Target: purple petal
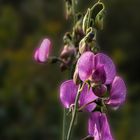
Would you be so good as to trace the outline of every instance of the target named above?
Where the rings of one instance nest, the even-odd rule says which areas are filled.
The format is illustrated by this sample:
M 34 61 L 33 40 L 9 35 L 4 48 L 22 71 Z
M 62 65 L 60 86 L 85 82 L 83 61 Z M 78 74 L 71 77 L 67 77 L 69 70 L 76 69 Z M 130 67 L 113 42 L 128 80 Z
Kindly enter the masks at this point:
M 88 52 L 83 53 L 79 59 L 77 64 L 78 66 L 78 71 L 80 79 L 83 81 L 87 80 L 91 75 L 94 67 L 94 54 L 93 53 L 88 51 Z
M 34 58 L 36 61 L 40 62 L 44 62 L 48 59 L 51 47 L 51 43 L 49 39 L 47 39 L 47 38 L 43 40 L 39 48 L 35 51 Z
M 105 113 L 98 112 L 94 112 L 92 113 L 91 114 L 88 122 L 88 126 L 89 136 L 90 134 L 93 138 L 94 136 L 94 140 L 113 140 L 113 138 L 111 134 L 110 129 L 107 118 L 105 114 Z
M 106 79 L 106 75 L 103 64 L 102 66 L 98 66 L 94 72 L 93 71 L 92 78 L 95 83 L 100 83 L 101 84 L 105 83 Z
M 122 78 L 118 76 L 116 76 L 113 81 L 111 87 L 110 94 L 110 98 L 108 102 L 106 103 L 117 109 L 118 107 L 124 103 L 126 96 L 126 86 Z
M 100 84 L 102 85 L 99 85 L 92 89 L 95 95 L 99 97 L 101 97 L 107 92 L 107 88 L 106 85 Z
M 65 81 L 65 82 L 61 84 L 60 89 L 60 99 L 65 108 L 69 108 L 73 103 L 74 105 L 76 94 L 77 94 L 78 86 L 74 84 L 73 80 L 67 80 L 69 81 Z
M 85 105 L 86 105 L 84 109 L 85 110 L 89 112 L 91 112 L 95 109 L 96 105 L 97 104 L 91 101 L 93 101 L 97 99 L 99 97 L 95 96 L 95 95 L 92 91 L 92 89 L 89 90 L 87 85 L 86 84 L 82 92 L 81 93 L 79 100 L 79 106 L 81 107 Z M 93 103 L 90 103 L 91 102 Z M 88 104 L 89 103 L 91 104 Z
M 116 74 L 116 69 L 114 64 L 112 60 L 110 59 L 112 58 L 110 58 L 106 55 L 102 53 L 98 53 L 95 57 L 96 68 L 97 67 L 102 66 L 103 64 L 106 75 L 106 80 L 105 84 L 110 84 L 113 80 Z

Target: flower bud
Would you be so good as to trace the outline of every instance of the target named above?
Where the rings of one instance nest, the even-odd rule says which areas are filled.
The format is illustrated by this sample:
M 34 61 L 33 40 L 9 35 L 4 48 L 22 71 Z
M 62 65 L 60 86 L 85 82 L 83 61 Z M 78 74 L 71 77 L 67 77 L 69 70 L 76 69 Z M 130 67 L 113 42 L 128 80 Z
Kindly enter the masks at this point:
M 63 38 L 64 45 L 65 44 L 70 44 L 72 41 L 72 34 L 70 32 L 66 32 Z
M 72 0 L 65 0 L 66 2 L 65 1 L 66 13 L 66 19 L 68 19 L 72 14 Z
M 73 28 L 73 30 L 75 33 L 76 34 L 83 35 L 84 34 L 83 31 L 82 27 L 83 21 L 83 15 L 79 13 L 76 15 L 76 23 Z
M 44 63 L 44 62 L 48 60 L 46 59 L 48 59 L 51 47 L 51 41 L 47 38 L 43 40 L 39 48 L 37 48 L 34 54 L 34 57 L 35 61 L 42 63 Z
M 88 50 L 88 48 L 87 50 L 88 46 L 85 40 L 85 38 L 84 38 L 80 41 L 79 46 L 79 50 L 80 54 L 82 54 Z
M 73 76 L 73 80 L 76 85 L 78 85 L 80 82 L 79 73 L 78 75 L 78 70 L 77 65 Z
M 92 88 L 92 90 L 96 96 L 102 97 L 107 91 L 107 87 L 106 86 L 102 84 L 103 85 L 98 85 Z
M 83 23 L 82 28 L 84 33 L 86 33 L 86 30 L 89 28 L 90 24 L 90 15 L 91 17 L 90 12 L 91 12 L 89 7 L 83 19 Z
M 72 64 L 73 57 L 75 56 L 76 52 L 76 48 L 72 45 L 66 44 L 68 45 L 65 45 L 60 55 L 60 58 L 65 62 L 61 64 L 60 67 L 62 71 L 66 70 L 68 67 L 69 66 Z
M 102 11 L 104 10 L 100 11 L 97 15 L 95 19 L 95 25 L 98 29 L 102 30 L 103 28 L 104 15 L 104 11 Z
M 66 59 L 71 56 L 75 55 L 76 51 L 75 47 L 72 45 L 67 45 L 69 44 L 65 45 L 60 55 L 60 56 L 62 59 Z
M 95 54 L 96 54 L 100 51 L 100 47 L 99 46 L 95 40 L 92 40 L 91 45 L 91 51 Z

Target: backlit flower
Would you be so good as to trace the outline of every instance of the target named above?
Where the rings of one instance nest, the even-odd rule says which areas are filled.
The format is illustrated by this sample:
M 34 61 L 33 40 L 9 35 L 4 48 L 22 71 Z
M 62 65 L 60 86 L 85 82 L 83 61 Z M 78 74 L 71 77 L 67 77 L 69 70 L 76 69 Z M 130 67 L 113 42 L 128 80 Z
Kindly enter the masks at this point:
M 46 38 L 46 39 L 43 40 L 41 44 L 36 50 L 34 55 L 34 59 L 38 62 L 44 63 L 43 62 L 47 61 L 47 59 L 48 59 L 51 47 L 51 41 L 50 40 Z

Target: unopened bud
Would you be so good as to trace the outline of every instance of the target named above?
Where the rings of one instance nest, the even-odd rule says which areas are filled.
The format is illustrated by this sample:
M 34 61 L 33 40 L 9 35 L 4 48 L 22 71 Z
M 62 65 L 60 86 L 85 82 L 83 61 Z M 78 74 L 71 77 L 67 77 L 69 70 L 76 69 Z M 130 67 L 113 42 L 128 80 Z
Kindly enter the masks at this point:
M 65 44 L 70 44 L 72 41 L 72 34 L 70 32 L 66 32 L 63 38 L 64 45 Z
M 61 58 L 64 59 L 62 58 L 66 59 L 71 56 L 75 55 L 76 51 L 75 47 L 72 45 L 65 45 L 60 55 Z
M 95 32 L 92 28 L 88 28 L 86 34 L 86 36 L 80 41 L 79 46 L 79 50 L 80 54 L 82 54 L 86 51 L 89 51 L 93 49 L 91 48 L 94 48 L 96 43 L 94 37 L 95 39 Z
M 91 12 L 89 7 L 83 19 L 83 23 L 82 28 L 84 33 L 86 33 L 86 30 L 89 28 L 90 24 L 90 17 L 91 15 L 90 14 Z
M 66 19 L 68 19 L 72 14 L 72 1 L 70 0 L 65 0 L 66 2 L 65 1 L 66 13 Z
M 100 96 L 98 97 L 102 97 L 107 91 L 107 87 L 105 85 L 101 84 L 102 85 L 99 85 L 92 87 L 92 89 L 95 95 Z
M 76 23 L 73 29 L 73 31 L 77 33 L 78 34 L 83 34 L 82 26 L 83 20 L 83 15 L 79 13 L 76 15 Z
M 80 82 L 79 73 L 78 75 L 78 70 L 77 65 L 73 76 L 73 80 L 76 85 L 78 85 Z
M 88 47 L 86 42 L 84 38 L 80 41 L 79 46 L 79 50 L 80 54 L 83 54 L 86 50 L 87 52 L 87 47 Z
M 100 11 L 97 15 L 95 19 L 95 25 L 98 29 L 102 30 L 103 29 L 104 15 L 104 11 L 102 11 L 104 10 Z
M 91 44 L 90 42 L 91 50 L 94 54 L 98 53 L 100 49 L 99 46 L 95 40 L 92 40 Z

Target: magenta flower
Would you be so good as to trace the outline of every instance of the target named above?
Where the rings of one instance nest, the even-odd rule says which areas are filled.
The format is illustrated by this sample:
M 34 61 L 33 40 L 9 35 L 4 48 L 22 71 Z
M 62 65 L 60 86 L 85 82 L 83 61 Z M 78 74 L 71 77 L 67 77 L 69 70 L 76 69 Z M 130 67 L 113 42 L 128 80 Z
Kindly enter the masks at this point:
M 113 108 L 117 109 L 118 107 L 124 103 L 126 95 L 126 87 L 123 81 L 120 77 L 116 76 L 113 81 L 111 85 L 111 90 L 109 92 L 109 96 L 105 103 Z M 60 91 L 60 99 L 62 103 L 65 108 L 69 108 L 73 105 L 74 105 L 75 100 L 78 89 L 78 85 L 77 85 L 72 81 L 74 80 L 67 80 L 61 84 Z M 85 85 L 81 93 L 79 100 L 79 108 L 83 106 L 84 106 L 83 110 L 85 111 L 92 112 L 96 107 L 96 103 L 94 101 L 101 97 L 96 96 L 91 87 L 89 90 L 87 85 Z M 101 90 L 107 90 L 105 86 L 104 88 L 104 85 L 101 85 L 102 89 Z M 100 93 L 100 90 L 96 89 L 96 92 Z
M 111 88 L 109 93 L 110 95 L 109 99 L 106 103 L 111 106 L 115 109 L 116 109 L 124 103 L 126 96 L 126 92 L 127 92 L 125 83 L 124 82 L 122 78 L 118 76 L 116 76 L 113 81 L 111 85 Z
M 87 51 L 89 52 L 85 52 L 79 59 L 77 64 L 78 68 L 78 72 L 79 76 L 82 81 L 90 80 L 91 82 L 92 83 L 99 84 L 99 85 L 92 89 L 95 95 L 99 96 L 97 97 L 102 97 L 108 90 L 109 94 L 109 98 L 105 103 L 112 107 L 117 109 L 120 106 L 124 103 L 126 96 L 126 87 L 124 82 L 123 79 L 117 76 L 114 75 L 116 75 L 116 71 L 115 66 L 111 59 L 109 57 L 102 53 L 99 53 L 95 55 L 91 52 Z M 107 85 L 110 85 L 111 89 L 107 89 Z
M 88 51 L 84 53 L 83 53 L 79 59 L 77 63 L 78 71 L 79 76 L 82 81 L 92 81 L 90 82 L 95 84 L 93 85 L 97 85 L 99 86 L 94 86 L 93 91 L 95 94 L 96 95 L 100 97 L 104 95 L 106 93 L 107 89 L 107 85 L 111 84 L 116 74 L 116 71 L 115 66 L 112 60 L 106 55 L 102 53 L 99 53 L 95 55 L 92 52 Z
M 51 41 L 47 38 L 43 40 L 39 48 L 37 48 L 34 55 L 34 59 L 38 62 L 44 63 L 43 62 L 47 61 L 47 59 L 48 59 L 51 47 Z
M 106 55 L 102 53 L 99 53 L 95 55 L 91 52 L 89 51 L 81 55 L 81 56 L 78 61 L 77 66 L 78 64 L 78 70 L 79 76 L 82 81 L 91 80 L 89 81 L 99 82 L 103 84 L 110 84 L 113 80 L 116 74 L 116 71 L 115 66 L 112 60 Z
M 78 90 L 78 86 L 72 81 L 74 80 L 67 80 L 69 81 L 65 81 L 64 84 L 63 82 L 60 88 L 60 99 L 62 103 L 65 108 L 69 108 L 74 104 L 76 96 Z M 85 105 L 84 109 L 82 109 L 90 112 L 94 110 L 96 106 L 97 105 L 93 102 L 92 101 L 96 100 L 98 97 L 94 95 L 94 94 L 91 89 L 89 90 L 87 85 L 85 85 L 81 93 L 79 100 L 79 107 L 81 107 Z M 88 104 L 89 103 L 91 104 Z
M 105 113 L 98 112 L 94 112 L 90 114 L 90 117 L 88 123 L 88 131 L 90 136 L 94 138 L 94 140 L 114 140 L 111 134 L 110 129 L 107 118 L 105 114 Z

